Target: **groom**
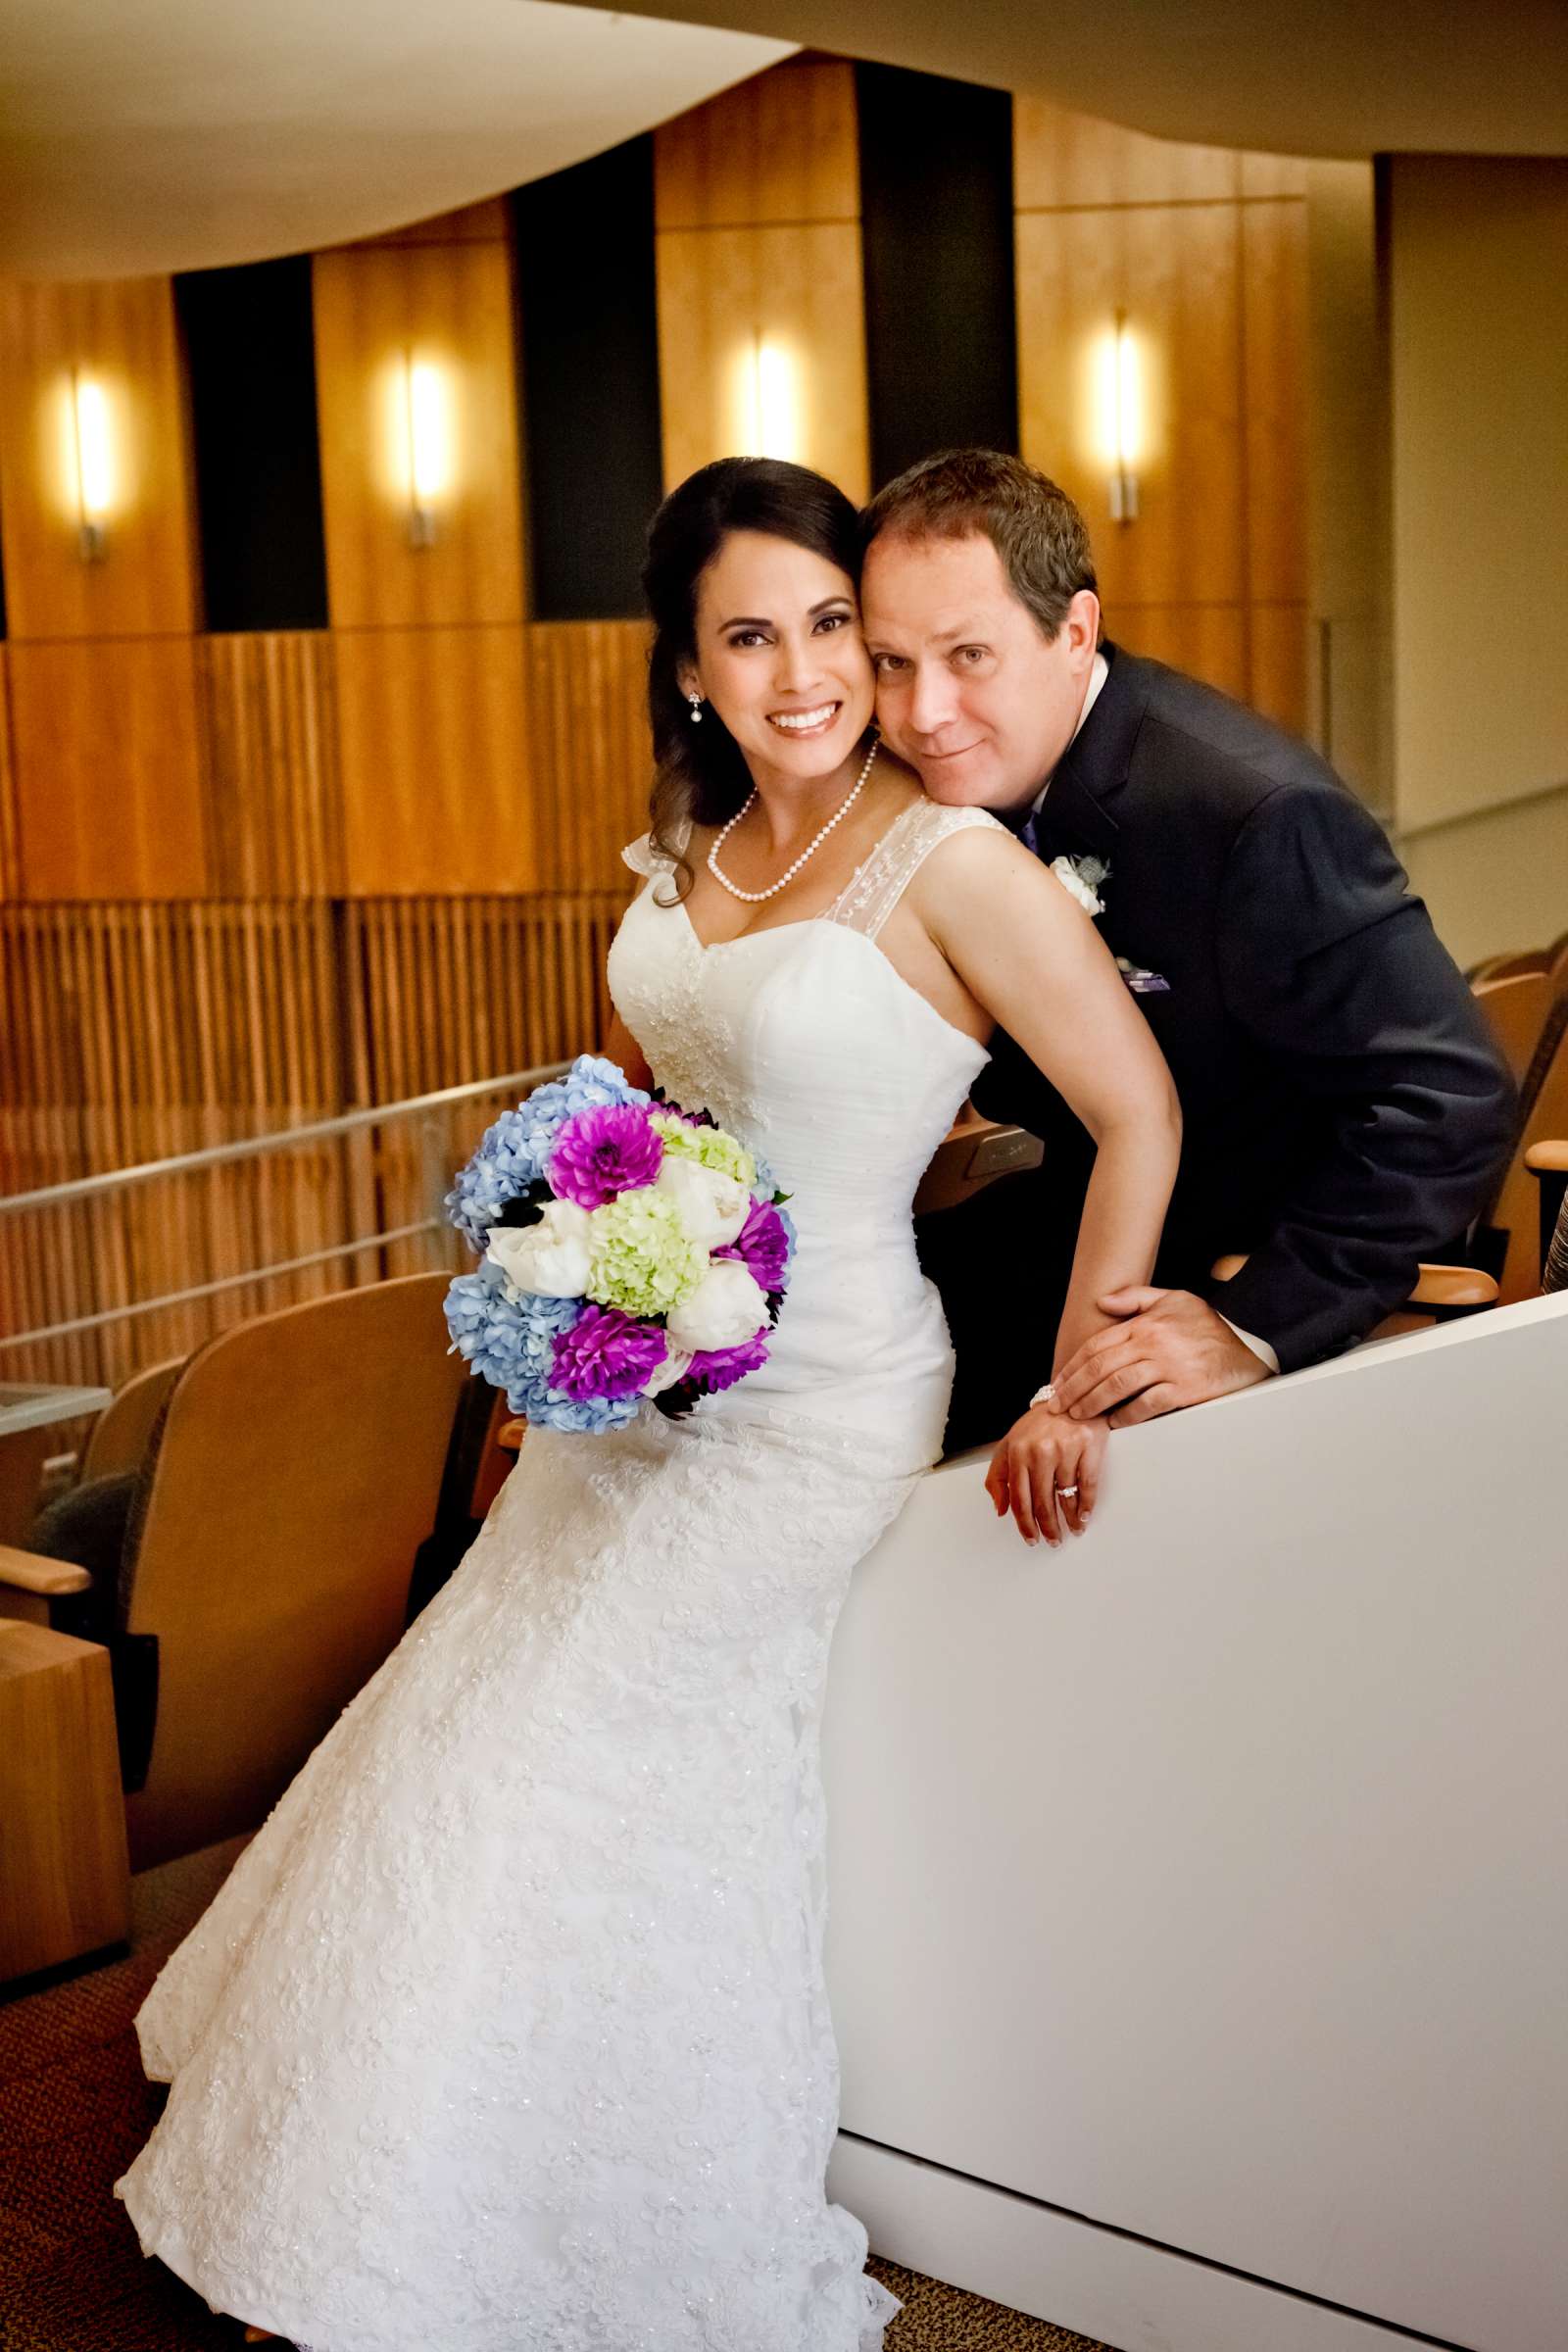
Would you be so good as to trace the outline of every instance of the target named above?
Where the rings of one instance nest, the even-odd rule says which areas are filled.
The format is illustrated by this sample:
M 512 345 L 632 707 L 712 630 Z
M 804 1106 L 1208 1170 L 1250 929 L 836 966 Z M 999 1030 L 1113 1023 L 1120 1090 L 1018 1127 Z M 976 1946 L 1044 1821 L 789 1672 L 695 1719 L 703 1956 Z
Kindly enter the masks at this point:
M 1101 639 L 1095 564 L 1081 514 L 1058 487 L 1016 458 L 961 450 L 923 461 L 887 486 L 866 513 L 862 608 L 883 734 L 940 803 L 988 808 L 1048 863 L 1067 859 L 1173 1071 L 1185 1119 L 1182 1162 L 1152 1285 L 1102 1300 L 1115 1321 L 1055 1373 L 1058 1409 L 1112 1413 L 1117 1427 L 1225 1394 L 1351 1347 L 1411 1292 L 1419 1260 L 1453 1252 L 1511 1145 L 1513 1091 L 1473 1000 L 1375 820 L 1312 751 L 1214 689 Z M 942 1290 L 958 1359 L 948 1449 L 1000 1439 L 1047 1377 L 1094 1149 L 1063 1102 L 1010 1039 L 1000 1034 L 973 1098 L 986 1115 L 1018 1122 L 1045 1140 L 1042 1170 L 994 1185 L 973 1202 L 922 1220 L 921 1259 Z M 1226 1284 L 1210 1268 L 1226 1252 L 1248 1252 L 1248 1264 Z

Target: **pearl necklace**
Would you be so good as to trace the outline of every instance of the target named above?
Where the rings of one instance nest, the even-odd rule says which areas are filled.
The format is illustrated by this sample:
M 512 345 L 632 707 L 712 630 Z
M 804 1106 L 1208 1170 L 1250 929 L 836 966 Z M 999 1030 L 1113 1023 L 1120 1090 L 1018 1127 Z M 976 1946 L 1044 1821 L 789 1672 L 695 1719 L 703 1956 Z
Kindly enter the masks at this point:
M 838 809 L 808 847 L 775 883 L 764 890 L 754 892 L 740 889 L 722 871 L 717 861 L 717 852 L 729 834 L 747 813 L 758 798 L 755 787 L 740 810 L 723 827 L 710 845 L 707 858 L 709 870 L 724 889 L 737 899 L 750 903 L 761 903 L 784 889 L 851 809 L 868 778 L 879 743 L 874 739 L 867 753 L 857 782 Z

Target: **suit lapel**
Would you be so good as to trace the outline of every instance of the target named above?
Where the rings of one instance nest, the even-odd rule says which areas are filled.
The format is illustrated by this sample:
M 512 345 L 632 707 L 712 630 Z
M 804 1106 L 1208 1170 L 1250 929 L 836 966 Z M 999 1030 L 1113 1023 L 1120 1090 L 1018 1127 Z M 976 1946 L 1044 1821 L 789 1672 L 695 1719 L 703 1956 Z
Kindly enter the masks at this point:
M 1107 642 L 1103 649 L 1109 671 L 1090 715 L 1056 766 L 1034 828 L 1040 853 L 1048 862 L 1057 855 L 1091 855 L 1111 862 L 1119 827 L 1109 805 L 1125 782 L 1149 696 L 1141 662 Z

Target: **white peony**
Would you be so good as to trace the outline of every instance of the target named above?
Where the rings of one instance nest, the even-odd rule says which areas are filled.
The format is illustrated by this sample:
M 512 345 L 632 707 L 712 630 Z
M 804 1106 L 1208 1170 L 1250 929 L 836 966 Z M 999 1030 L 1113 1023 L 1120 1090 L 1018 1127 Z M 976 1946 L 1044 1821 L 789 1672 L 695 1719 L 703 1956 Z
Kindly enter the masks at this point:
M 508 1284 L 514 1292 L 567 1298 L 581 1297 L 586 1291 L 590 1267 L 590 1212 L 572 1201 L 559 1200 L 546 1204 L 541 1219 L 525 1228 L 495 1226 L 489 1229 L 487 1256 L 502 1267 Z
M 738 1260 L 717 1259 L 694 1292 L 667 1316 L 666 1326 L 670 1342 L 694 1352 L 720 1349 L 754 1337 L 767 1322 L 767 1299 L 750 1272 Z
M 653 1398 L 685 1377 L 692 1361 L 692 1352 L 670 1345 L 663 1360 L 655 1370 L 644 1384 L 640 1394 Z
M 670 1199 L 688 1235 L 702 1248 L 710 1251 L 736 1241 L 754 1205 L 748 1188 L 729 1175 L 682 1155 L 666 1152 L 654 1188 Z

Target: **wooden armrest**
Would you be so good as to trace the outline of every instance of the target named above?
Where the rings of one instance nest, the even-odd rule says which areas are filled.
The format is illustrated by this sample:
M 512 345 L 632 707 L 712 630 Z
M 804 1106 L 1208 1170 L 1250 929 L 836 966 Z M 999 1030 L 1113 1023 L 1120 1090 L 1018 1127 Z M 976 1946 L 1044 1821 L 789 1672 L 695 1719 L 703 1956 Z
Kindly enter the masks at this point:
M 1470 1267 L 1430 1264 L 1420 1265 L 1417 1280 L 1406 1303 L 1414 1308 L 1485 1307 L 1494 1303 L 1498 1296 L 1498 1285 L 1491 1276 Z M 1246 1254 L 1221 1256 L 1210 1268 L 1213 1280 L 1230 1281 L 1248 1262 Z
M 1417 1307 L 1482 1307 L 1496 1303 L 1499 1284 L 1490 1276 L 1476 1269 L 1460 1266 L 1422 1264 L 1419 1269 L 1417 1282 L 1409 1297 L 1408 1304 Z
M 0 1586 L 47 1596 L 67 1595 L 91 1589 L 92 1579 L 88 1571 L 78 1566 L 0 1544 Z
M 527 1424 L 523 1418 L 513 1418 L 503 1423 L 496 1432 L 495 1443 L 502 1450 L 515 1453 L 519 1450 L 526 1432 Z
M 1525 1154 L 1525 1164 L 1532 1173 L 1539 1175 L 1568 1172 L 1568 1140 L 1554 1140 L 1539 1143 L 1528 1148 Z

